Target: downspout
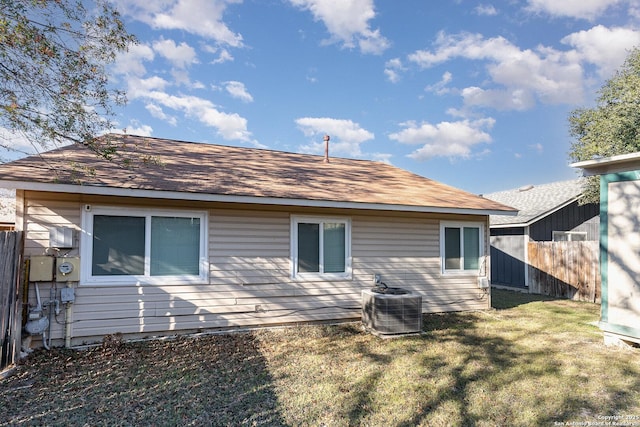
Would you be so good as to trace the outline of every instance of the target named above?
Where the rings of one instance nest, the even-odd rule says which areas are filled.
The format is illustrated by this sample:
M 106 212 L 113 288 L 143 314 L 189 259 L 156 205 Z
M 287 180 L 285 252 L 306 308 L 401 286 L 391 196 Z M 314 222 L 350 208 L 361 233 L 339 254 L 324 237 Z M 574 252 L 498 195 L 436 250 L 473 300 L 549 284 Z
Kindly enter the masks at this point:
M 524 283 L 525 287 L 529 288 L 529 261 L 528 244 L 530 240 L 530 227 L 525 225 L 524 230 L 524 237 L 523 235 L 524 243 L 524 262 L 525 266 L 524 273 Z

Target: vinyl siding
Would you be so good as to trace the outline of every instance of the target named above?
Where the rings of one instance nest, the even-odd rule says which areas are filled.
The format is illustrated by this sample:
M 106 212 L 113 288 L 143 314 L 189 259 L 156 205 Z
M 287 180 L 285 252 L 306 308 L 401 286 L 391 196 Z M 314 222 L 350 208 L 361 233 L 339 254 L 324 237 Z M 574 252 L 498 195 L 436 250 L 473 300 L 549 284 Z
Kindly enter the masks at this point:
M 440 271 L 439 242 L 440 219 L 455 220 L 486 221 L 486 217 L 419 215 L 374 216 L 369 213 L 347 214 L 343 211 L 251 209 L 227 209 L 228 205 L 183 204 L 173 201 L 171 208 L 207 210 L 209 215 L 208 240 L 209 280 L 204 284 L 120 285 L 75 285 L 76 300 L 72 307 L 72 346 L 98 341 L 106 334 L 121 333 L 136 337 L 236 327 L 263 326 L 298 322 L 355 319 L 360 318 L 361 290 L 371 288 L 373 274 L 378 273 L 389 286 L 406 288 L 423 295 L 423 312 L 488 309 L 489 297 L 478 290 L 475 275 L 442 275 Z M 290 219 L 292 214 L 312 214 L 316 216 L 344 216 L 351 219 L 352 279 L 337 281 L 303 281 L 291 277 L 290 246 Z M 48 244 L 48 227 L 62 225 L 80 230 L 82 206 L 86 203 L 117 206 L 135 202 L 124 198 L 92 198 L 27 192 L 24 217 L 27 228 L 25 250 L 26 255 L 41 255 Z M 61 345 L 64 335 L 64 309 L 52 330 L 54 341 Z M 151 200 L 139 200 L 135 206 L 168 208 Z M 40 283 L 41 298 L 47 302 L 51 284 Z M 485 253 L 488 252 L 488 230 L 485 230 Z M 35 304 L 34 286 L 31 286 L 31 303 Z M 69 255 L 79 255 L 75 248 Z

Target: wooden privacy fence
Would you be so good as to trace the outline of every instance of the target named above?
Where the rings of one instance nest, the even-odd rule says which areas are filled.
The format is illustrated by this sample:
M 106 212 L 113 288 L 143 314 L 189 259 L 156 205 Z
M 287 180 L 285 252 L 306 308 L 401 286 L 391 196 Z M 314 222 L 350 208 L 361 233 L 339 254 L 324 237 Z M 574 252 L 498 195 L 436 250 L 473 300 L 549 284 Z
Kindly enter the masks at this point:
M 22 239 L 22 232 L 18 231 L 0 232 L 0 370 L 16 362 L 20 348 L 21 324 L 21 305 L 19 287 L 19 278 L 21 261 Z
M 531 293 L 568 298 L 573 300 L 586 301 L 600 303 L 601 293 L 601 284 L 599 262 L 599 243 L 591 241 L 581 242 L 566 242 L 528 242 L 528 261 L 529 289 Z

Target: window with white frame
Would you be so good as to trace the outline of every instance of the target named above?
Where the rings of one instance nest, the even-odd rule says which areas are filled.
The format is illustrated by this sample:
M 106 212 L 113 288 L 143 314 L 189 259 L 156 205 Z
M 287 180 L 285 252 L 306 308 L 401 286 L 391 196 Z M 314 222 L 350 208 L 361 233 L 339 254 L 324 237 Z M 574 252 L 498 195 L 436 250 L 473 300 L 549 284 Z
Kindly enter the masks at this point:
M 484 255 L 484 251 L 483 224 L 479 223 L 451 222 L 442 222 L 441 227 L 440 239 L 441 245 L 441 249 L 442 269 L 443 273 L 477 273 L 481 267 L 481 261 Z
M 342 218 L 326 218 L 294 216 L 291 222 L 291 245 L 292 273 L 293 277 L 306 278 L 335 279 L 342 279 L 351 277 L 351 239 L 350 220 Z
M 552 241 L 587 241 L 587 232 L 559 231 L 553 231 L 552 236 Z
M 83 233 L 81 243 L 82 283 L 165 283 L 169 280 L 173 282 L 204 282 L 207 277 L 206 244 L 207 216 L 206 212 L 160 210 L 150 209 L 127 209 L 111 207 L 90 207 L 83 212 Z

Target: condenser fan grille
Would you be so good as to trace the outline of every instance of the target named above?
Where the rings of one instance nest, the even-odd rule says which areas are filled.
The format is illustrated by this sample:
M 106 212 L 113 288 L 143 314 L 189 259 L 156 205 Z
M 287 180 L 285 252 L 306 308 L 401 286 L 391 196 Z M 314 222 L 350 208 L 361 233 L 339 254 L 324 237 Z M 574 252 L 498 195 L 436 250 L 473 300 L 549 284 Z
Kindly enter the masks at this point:
M 362 320 L 365 327 L 375 333 L 385 335 L 398 334 L 419 333 L 422 328 L 422 296 L 409 293 L 400 295 L 388 294 L 382 294 L 366 290 L 362 292 Z

